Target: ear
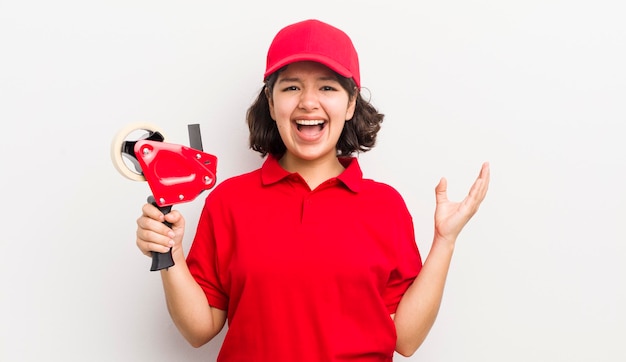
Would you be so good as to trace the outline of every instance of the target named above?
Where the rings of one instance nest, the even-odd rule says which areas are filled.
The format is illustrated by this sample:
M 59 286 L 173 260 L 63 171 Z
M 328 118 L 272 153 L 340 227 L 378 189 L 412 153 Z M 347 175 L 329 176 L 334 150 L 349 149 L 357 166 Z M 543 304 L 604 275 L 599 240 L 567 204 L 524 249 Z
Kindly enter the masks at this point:
M 352 119 L 355 113 L 357 94 L 356 92 L 354 96 L 350 98 L 346 112 L 346 121 L 348 121 Z
M 271 96 L 271 93 L 268 87 L 265 87 L 264 91 L 268 102 L 270 117 L 275 121 L 276 119 L 274 111 L 274 105 L 273 100 Z

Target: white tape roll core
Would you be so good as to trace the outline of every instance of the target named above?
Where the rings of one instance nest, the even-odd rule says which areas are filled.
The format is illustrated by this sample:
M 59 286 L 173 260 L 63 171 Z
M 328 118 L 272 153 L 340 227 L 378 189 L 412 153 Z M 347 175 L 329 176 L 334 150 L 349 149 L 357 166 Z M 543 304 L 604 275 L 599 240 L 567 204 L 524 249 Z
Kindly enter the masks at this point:
M 165 138 L 164 133 L 159 129 L 161 128 L 149 123 L 139 122 L 130 124 L 122 128 L 115 136 L 111 145 L 111 157 L 114 167 L 120 174 L 129 179 L 136 181 L 145 181 L 145 177 L 141 174 L 134 170 L 129 169 L 122 154 L 122 146 L 125 141 L 133 141 L 133 139 L 127 139 L 128 136 L 137 131 L 158 132 Z

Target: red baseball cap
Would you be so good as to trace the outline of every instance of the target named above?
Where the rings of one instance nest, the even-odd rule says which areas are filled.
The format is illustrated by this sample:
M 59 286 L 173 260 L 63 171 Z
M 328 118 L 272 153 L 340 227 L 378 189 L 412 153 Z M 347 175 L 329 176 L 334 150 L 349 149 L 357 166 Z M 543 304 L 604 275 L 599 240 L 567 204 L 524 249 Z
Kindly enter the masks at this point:
M 323 64 L 344 77 L 352 78 L 360 89 L 360 77 L 358 55 L 349 36 L 341 30 L 318 20 L 311 19 L 289 25 L 280 30 L 274 38 L 268 50 L 266 68 L 264 79 L 279 69 L 289 64 L 300 61 L 314 61 Z

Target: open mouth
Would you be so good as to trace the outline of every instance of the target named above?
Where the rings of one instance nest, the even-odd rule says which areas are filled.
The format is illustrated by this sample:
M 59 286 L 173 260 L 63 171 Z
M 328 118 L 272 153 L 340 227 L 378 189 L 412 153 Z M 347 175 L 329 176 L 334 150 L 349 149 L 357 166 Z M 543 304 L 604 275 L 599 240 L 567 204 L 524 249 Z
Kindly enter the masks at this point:
M 324 127 L 325 126 L 326 122 L 322 120 L 295 120 L 296 123 L 298 131 L 310 132 L 317 131 L 321 131 Z

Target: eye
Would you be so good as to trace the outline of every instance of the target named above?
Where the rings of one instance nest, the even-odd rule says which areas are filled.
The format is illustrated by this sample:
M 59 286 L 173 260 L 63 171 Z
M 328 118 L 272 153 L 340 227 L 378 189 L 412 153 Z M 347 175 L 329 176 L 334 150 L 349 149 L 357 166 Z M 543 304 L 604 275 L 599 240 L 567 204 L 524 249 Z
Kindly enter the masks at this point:
M 298 87 L 294 85 L 292 85 L 290 86 L 284 87 L 283 90 L 284 92 L 291 91 L 297 91 L 298 89 Z
M 323 91 L 335 91 L 336 89 L 336 88 L 332 86 L 326 85 L 327 86 L 322 86 L 321 89 Z

